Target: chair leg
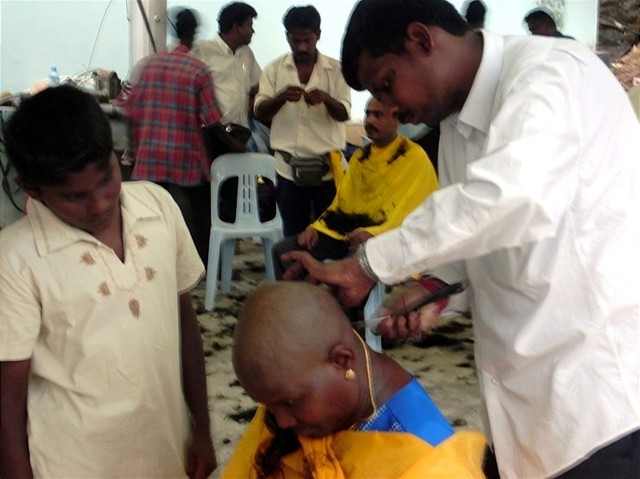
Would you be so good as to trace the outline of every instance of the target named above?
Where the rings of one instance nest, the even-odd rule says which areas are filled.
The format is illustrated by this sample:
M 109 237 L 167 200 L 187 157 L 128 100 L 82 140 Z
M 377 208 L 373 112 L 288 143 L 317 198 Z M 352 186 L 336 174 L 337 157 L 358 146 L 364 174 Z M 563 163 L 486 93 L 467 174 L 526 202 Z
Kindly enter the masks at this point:
M 270 238 L 261 237 L 263 247 L 264 255 L 265 269 L 266 277 L 267 281 L 275 281 L 275 275 L 273 259 L 272 250 L 274 243 Z
M 369 295 L 364 307 L 365 329 L 365 339 L 368 345 L 376 352 L 382 352 L 382 346 L 381 337 L 373 332 L 370 326 L 367 324 L 369 320 L 375 317 L 378 313 L 379 309 L 383 303 L 386 290 L 385 284 L 378 282 Z
M 233 267 L 233 259 L 235 252 L 235 238 L 228 238 L 222 243 L 221 264 L 221 289 L 224 294 L 228 294 L 231 288 L 231 284 Z
M 217 281 L 220 258 L 220 238 L 212 231 L 210 235 L 208 263 L 207 267 L 206 278 L 205 301 L 205 309 L 209 311 L 213 311 L 215 304 L 215 296 L 217 292 Z

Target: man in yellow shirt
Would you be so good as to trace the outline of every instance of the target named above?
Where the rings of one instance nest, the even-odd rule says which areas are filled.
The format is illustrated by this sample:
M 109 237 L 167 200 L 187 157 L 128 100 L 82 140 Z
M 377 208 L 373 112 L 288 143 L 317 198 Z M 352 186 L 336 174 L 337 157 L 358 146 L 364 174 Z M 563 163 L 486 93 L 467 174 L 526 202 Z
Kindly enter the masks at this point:
M 354 153 L 332 204 L 323 212 L 319 218 L 298 235 L 289 236 L 274 246 L 274 262 L 277 278 L 297 279 L 300 272 L 297 268 L 286 271 L 289 265 L 279 260 L 282 254 L 291 250 L 302 249 L 309 251 L 318 260 L 343 258 L 369 238 L 399 226 L 407 215 L 431 193 L 438 188 L 437 176 L 428 156 L 420 146 L 397 133 L 399 122 L 396 108 L 385 106 L 373 97 L 367 102 L 364 124 L 367 135 L 372 142 Z

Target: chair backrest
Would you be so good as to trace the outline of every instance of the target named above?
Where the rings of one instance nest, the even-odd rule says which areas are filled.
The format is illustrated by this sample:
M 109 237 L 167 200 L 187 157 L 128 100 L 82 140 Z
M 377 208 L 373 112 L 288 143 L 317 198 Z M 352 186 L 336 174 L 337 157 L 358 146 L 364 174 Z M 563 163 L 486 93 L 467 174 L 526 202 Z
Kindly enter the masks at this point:
M 272 155 L 260 153 L 229 153 L 218 156 L 213 162 L 211 168 L 211 224 L 220 223 L 230 224 L 220 219 L 219 212 L 219 199 L 220 187 L 224 181 L 234 177 L 238 177 L 238 185 L 236 211 L 235 226 L 240 227 L 247 227 L 268 224 L 275 221 L 279 221 L 279 215 L 276 208 L 276 217 L 264 223 L 260 223 L 259 214 L 258 189 L 258 177 L 267 178 L 275 184 L 276 175 L 275 170 L 275 159 Z

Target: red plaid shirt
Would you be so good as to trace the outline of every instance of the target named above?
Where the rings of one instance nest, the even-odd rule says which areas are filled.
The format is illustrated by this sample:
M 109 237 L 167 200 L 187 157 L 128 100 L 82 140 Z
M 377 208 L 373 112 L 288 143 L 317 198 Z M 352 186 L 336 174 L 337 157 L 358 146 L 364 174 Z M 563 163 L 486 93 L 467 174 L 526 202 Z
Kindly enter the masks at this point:
M 189 186 L 200 184 L 208 180 L 210 161 L 206 152 L 202 135 L 202 126 L 219 123 L 222 116 L 215 99 L 212 77 L 206 64 L 190 55 L 186 46 L 180 44 L 173 52 L 156 55 L 144 67 L 139 82 L 135 84 L 125 104 L 126 115 L 131 121 L 131 131 L 136 160 L 132 178 Z

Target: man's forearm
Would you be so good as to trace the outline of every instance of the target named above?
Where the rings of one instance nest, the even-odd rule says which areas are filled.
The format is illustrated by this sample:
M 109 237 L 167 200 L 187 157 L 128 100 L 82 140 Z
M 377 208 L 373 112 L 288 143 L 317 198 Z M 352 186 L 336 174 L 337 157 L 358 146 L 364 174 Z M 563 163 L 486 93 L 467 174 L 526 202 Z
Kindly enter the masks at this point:
M 194 432 L 210 435 L 210 423 L 208 405 L 208 397 L 206 383 L 206 375 L 202 342 L 195 313 L 192 306 L 190 293 L 185 293 L 180 296 L 181 326 L 181 354 L 184 397 L 194 422 Z
M 13 434 L 9 431 L 14 430 L 21 427 L 17 425 L 8 424 L 7 418 L 3 417 L 0 429 L 0 477 L 5 478 L 29 478 L 33 477 L 30 461 L 30 455 L 29 451 L 25 424 L 25 434 Z
M 27 433 L 27 392 L 30 361 L 26 361 L 0 362 L 0 478 L 29 478 L 33 477 L 30 461 L 30 456 Z
M 335 120 L 341 122 L 348 120 L 349 114 L 343 104 L 339 102 L 335 99 L 333 97 L 329 97 L 325 102 L 325 106 L 331 117 Z
M 280 110 L 284 105 L 286 103 L 286 99 L 281 95 L 277 95 L 274 97 L 269 99 L 262 102 L 257 106 L 255 110 L 255 114 L 256 118 L 262 121 L 269 120 L 273 118 Z

